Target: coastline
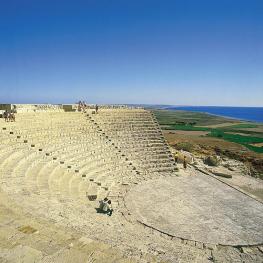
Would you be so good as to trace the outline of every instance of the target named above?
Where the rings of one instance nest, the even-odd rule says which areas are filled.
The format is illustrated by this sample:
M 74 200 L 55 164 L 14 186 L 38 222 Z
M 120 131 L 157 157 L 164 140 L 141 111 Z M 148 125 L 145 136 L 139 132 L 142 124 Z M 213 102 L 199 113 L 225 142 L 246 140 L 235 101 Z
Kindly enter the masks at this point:
M 164 110 L 170 110 L 175 111 L 179 110 L 183 111 L 196 112 L 203 113 L 215 116 L 222 117 L 235 120 L 250 122 L 261 124 L 263 124 L 263 117 L 259 118 L 261 119 L 251 117 L 231 116 L 227 114 L 221 113 L 223 114 L 217 113 L 215 113 L 205 110 L 210 108 L 217 109 L 230 109 L 228 108 L 237 109 L 256 109 L 260 111 L 262 111 L 262 117 L 263 115 L 263 107 L 233 107 L 227 106 L 229 107 L 217 106 L 169 106 L 165 108 L 161 108 Z

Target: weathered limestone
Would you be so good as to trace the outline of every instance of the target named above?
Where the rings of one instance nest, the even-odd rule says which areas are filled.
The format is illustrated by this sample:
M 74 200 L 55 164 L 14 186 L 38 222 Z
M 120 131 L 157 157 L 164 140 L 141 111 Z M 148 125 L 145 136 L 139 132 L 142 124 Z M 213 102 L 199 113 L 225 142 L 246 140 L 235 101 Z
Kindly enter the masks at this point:
M 22 106 L 17 109 L 16 122 L 6 123 L 0 118 L 0 262 L 21 262 L 73 262 L 109 262 L 210 262 L 212 255 L 217 246 L 210 246 L 206 243 L 183 239 L 170 236 L 137 223 L 135 210 L 128 211 L 124 201 L 125 196 L 135 187 L 146 181 L 163 179 L 168 181 L 176 176 L 176 166 L 169 148 L 153 115 L 147 110 L 123 107 L 100 107 L 98 114 L 92 114 L 92 106 L 85 113 L 75 112 L 64 112 L 62 106 L 30 105 L 26 107 Z M 106 196 L 112 200 L 114 211 L 111 217 L 96 213 L 97 201 Z M 225 258 L 222 250 L 216 254 L 223 263 L 226 257 L 232 263 L 239 257 L 243 260 L 246 254 L 236 249 L 228 251 Z M 262 257 L 259 249 L 257 254 L 245 250 L 251 258 L 246 262 L 255 262 Z M 187 176 L 187 170 L 179 173 Z M 146 191 L 139 194 L 146 197 Z
M 184 176 L 155 180 L 146 182 L 136 187 L 130 192 L 126 198 L 126 205 L 131 212 L 135 213 L 137 219 L 148 226 L 172 236 L 179 237 L 189 240 L 193 240 L 205 243 L 228 245 L 251 245 L 263 243 L 263 205 L 260 203 L 213 178 L 197 172 L 196 176 Z
M 109 195 L 115 203 L 122 195 L 122 191 L 128 186 L 151 178 L 158 177 L 160 173 L 169 174 L 175 170 L 175 164 L 166 143 L 163 139 L 159 129 L 150 113 L 142 109 L 130 109 L 126 108 L 116 109 L 100 109 L 100 113 L 90 116 L 91 110 L 87 110 L 86 114 L 80 113 L 65 113 L 58 111 L 59 106 L 39 105 L 28 105 L 24 107 L 17 105 L 17 109 L 22 109 L 28 111 L 24 113 L 18 113 L 16 123 L 2 123 L 1 136 L 7 147 L 3 146 L 2 161 L 0 168 L 4 172 L 0 180 L 3 184 L 4 190 L 15 200 L 20 200 L 23 195 L 22 202 L 30 207 L 33 199 L 42 200 L 36 203 L 38 213 L 44 210 L 42 204 L 46 202 L 48 207 L 50 198 L 57 204 L 61 199 L 83 203 L 92 202 Z

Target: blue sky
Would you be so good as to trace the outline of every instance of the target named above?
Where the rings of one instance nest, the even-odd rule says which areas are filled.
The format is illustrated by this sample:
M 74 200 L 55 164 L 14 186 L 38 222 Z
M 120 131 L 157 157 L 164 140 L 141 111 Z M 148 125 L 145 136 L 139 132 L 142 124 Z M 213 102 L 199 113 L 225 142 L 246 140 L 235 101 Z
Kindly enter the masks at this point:
M 83 99 L 92 103 L 137 103 L 187 105 L 263 106 L 263 0 L 212 0 L 136 1 L 115 0 L 73 1 L 40 0 L 0 1 L 0 102 L 27 103 L 68 103 Z

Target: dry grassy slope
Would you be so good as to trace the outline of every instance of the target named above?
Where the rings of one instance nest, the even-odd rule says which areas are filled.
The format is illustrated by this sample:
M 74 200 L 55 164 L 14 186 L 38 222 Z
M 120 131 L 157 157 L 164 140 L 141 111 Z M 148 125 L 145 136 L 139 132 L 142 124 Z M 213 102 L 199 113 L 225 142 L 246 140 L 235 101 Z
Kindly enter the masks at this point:
M 199 156 L 205 156 L 213 154 L 218 154 L 242 161 L 246 164 L 251 171 L 252 176 L 263 178 L 263 154 L 254 152 L 240 144 L 224 140 L 219 138 L 206 136 L 208 131 L 195 131 L 190 130 L 188 131 L 180 130 L 166 130 L 170 127 L 173 129 L 174 124 L 182 122 L 187 123 L 194 122 L 196 126 L 204 128 L 213 128 L 234 127 L 238 128 L 236 134 L 243 130 L 249 132 L 249 131 L 258 133 L 254 135 L 260 137 L 263 130 L 263 125 L 262 125 L 230 119 L 198 112 L 158 110 L 153 111 L 162 127 L 165 137 L 170 145 L 178 148 L 177 145 L 181 143 L 188 143 L 191 149 L 191 152 Z M 241 135 L 246 136 L 246 133 Z
M 172 131 L 164 130 L 164 135 L 168 142 L 171 146 L 177 148 L 176 144 L 184 143 L 188 143 L 193 146 L 191 151 L 197 156 L 203 157 L 211 155 L 218 154 L 241 161 L 245 163 L 247 167 L 251 170 L 251 175 L 263 179 L 263 154 L 253 152 L 249 150 L 245 147 L 239 144 L 222 140 L 217 138 L 207 137 L 200 136 L 199 134 L 194 134 L 193 132 L 187 133 Z

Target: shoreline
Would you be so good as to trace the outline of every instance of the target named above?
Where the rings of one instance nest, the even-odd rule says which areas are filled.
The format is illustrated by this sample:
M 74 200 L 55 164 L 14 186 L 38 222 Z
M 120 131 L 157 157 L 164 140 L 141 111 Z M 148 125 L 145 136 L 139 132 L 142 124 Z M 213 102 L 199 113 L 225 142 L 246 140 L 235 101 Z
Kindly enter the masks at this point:
M 163 110 L 178 111 L 182 111 L 193 112 L 202 113 L 218 117 L 221 117 L 229 119 L 233 119 L 233 120 L 249 122 L 254 123 L 263 124 L 263 120 L 254 120 L 246 118 L 241 118 L 225 115 L 221 114 L 217 114 L 211 113 L 207 111 L 196 110 L 186 109 L 185 109 L 183 105 L 182 107 L 174 107 L 168 108 L 170 107 L 164 108 L 161 109 Z M 208 106 L 210 107 L 214 107 L 218 108 L 218 106 Z M 260 107 L 253 107 L 256 108 L 262 108 Z M 253 108 L 251 107 L 246 107 L 249 108 Z M 233 107 L 231 108 L 235 108 L 237 107 Z M 190 105 L 189 107 L 191 107 Z M 202 107 L 201 105 L 200 107 Z M 194 106 L 193 107 L 194 109 Z M 183 109 L 180 109 L 181 108 Z M 262 109 L 263 111 L 263 108 Z

